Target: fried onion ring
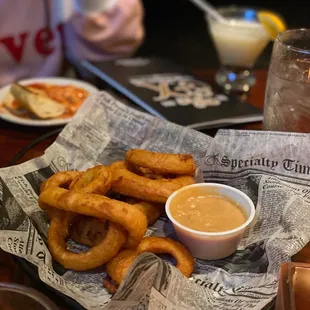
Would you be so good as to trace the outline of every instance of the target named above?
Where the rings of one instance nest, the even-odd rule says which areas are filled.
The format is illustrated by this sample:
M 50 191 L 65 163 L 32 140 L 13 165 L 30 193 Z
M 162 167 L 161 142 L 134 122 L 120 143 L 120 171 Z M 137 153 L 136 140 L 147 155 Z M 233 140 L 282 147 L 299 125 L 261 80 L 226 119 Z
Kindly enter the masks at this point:
M 53 216 L 48 233 L 48 245 L 52 255 L 55 260 L 67 269 L 72 269 L 78 271 L 83 271 L 98 267 L 112 259 L 119 251 L 125 242 L 126 240 L 126 234 L 117 223 L 109 223 L 108 231 L 104 239 L 97 245 L 93 247 L 86 252 L 76 253 L 67 250 L 66 240 L 69 235 L 69 228 L 76 215 L 70 212 L 63 212 L 61 213 L 57 213 Z
M 63 172 L 58 172 L 53 175 L 43 182 L 40 186 L 40 192 L 43 192 L 45 189 L 53 187 L 61 187 L 68 188 L 73 179 L 81 175 L 81 172 L 75 171 L 61 171 Z
M 70 238 L 76 242 L 87 246 L 92 247 L 99 244 L 105 237 L 107 233 L 108 224 L 107 220 L 99 220 L 95 218 L 90 217 L 81 215 L 77 215 L 73 222 L 69 232 Z
M 126 161 L 132 165 L 143 173 L 150 173 L 162 175 L 170 174 L 181 175 L 194 176 L 196 168 L 195 162 L 191 154 L 172 154 L 152 152 L 146 150 L 140 149 L 132 149 L 126 152 Z
M 156 207 L 154 203 L 149 202 L 145 202 L 141 201 L 142 202 L 137 202 L 132 204 L 139 209 L 146 217 L 147 218 L 148 226 L 153 225 L 158 218 L 160 217 L 161 213 L 160 209 Z
M 161 203 L 165 203 L 169 196 L 175 191 L 183 187 L 194 183 L 193 177 L 187 176 L 178 177 L 174 179 L 161 179 L 157 180 L 149 179 L 145 177 L 137 175 L 133 173 L 126 169 L 112 167 L 112 190 L 123 195 L 143 200 L 144 201 L 149 201 Z
M 140 243 L 147 228 L 147 220 L 145 215 L 137 208 L 129 204 L 120 201 L 114 200 L 104 196 L 86 193 L 82 193 L 77 190 L 72 190 L 68 191 L 61 188 L 49 188 L 42 192 L 39 197 L 39 201 L 46 203 L 56 208 L 84 215 L 95 217 L 101 219 L 106 219 L 112 222 L 120 224 L 129 234 L 126 244 L 126 247 L 131 248 L 136 246 Z
M 86 193 L 102 194 L 103 195 L 109 191 L 111 186 L 111 180 L 112 178 L 110 170 L 105 165 L 101 165 L 90 168 L 84 172 L 80 173 L 76 178 L 74 178 L 69 187 L 70 191 L 71 190 L 79 189 L 81 192 Z
M 112 260 L 107 263 L 106 268 L 107 272 L 112 279 L 112 280 L 116 282 L 117 285 L 121 285 L 120 284 L 125 275 L 127 274 L 128 270 L 133 262 L 136 258 L 138 253 L 134 250 L 128 249 L 127 250 L 123 250 L 116 255 Z
M 150 252 L 156 254 L 165 254 L 163 253 L 171 254 L 175 258 L 177 263 L 176 266 L 185 277 L 189 277 L 193 271 L 194 265 L 194 259 L 190 252 L 187 249 L 187 248 L 180 243 L 170 238 L 151 237 L 147 237 L 142 240 L 138 247 L 137 251 L 138 255 L 144 252 Z
M 114 171 L 120 169 L 127 169 L 127 167 L 124 161 L 115 161 L 117 162 L 113 162 L 112 165 L 111 163 L 109 167 L 112 173 L 112 175 Z
M 61 171 L 63 172 L 58 172 L 53 175 L 49 178 L 40 184 L 40 192 L 41 192 L 48 188 L 59 187 L 61 187 L 68 188 L 73 179 L 77 177 L 81 174 L 81 172 L 73 171 Z M 59 212 L 57 210 L 49 205 L 39 201 L 39 205 L 41 209 L 45 212 L 50 220 L 53 216 L 55 212 Z
M 168 174 L 166 175 L 162 175 L 153 173 L 150 169 L 141 167 L 138 168 L 128 162 L 125 162 L 125 165 L 128 170 L 138 175 L 145 177 L 149 179 L 153 179 L 157 180 L 165 178 L 174 178 L 177 176 L 175 175 Z
M 55 213 L 56 212 L 60 211 L 42 202 L 38 202 L 39 206 L 44 212 L 47 216 L 49 220 L 51 220 Z
M 186 248 L 180 243 L 169 238 L 153 237 L 145 237 L 142 241 L 136 250 L 124 250 L 120 252 L 107 264 L 106 268 L 108 274 L 115 283 L 119 285 L 133 262 L 138 255 L 145 252 L 150 252 L 156 254 L 170 254 L 176 259 L 177 263 L 176 268 L 186 277 L 190 277 L 193 271 L 194 265 L 194 258 Z
M 110 282 L 109 280 L 105 279 L 103 281 L 103 287 L 105 287 L 107 289 L 108 293 L 112 294 L 116 293 L 117 289 L 117 285 Z

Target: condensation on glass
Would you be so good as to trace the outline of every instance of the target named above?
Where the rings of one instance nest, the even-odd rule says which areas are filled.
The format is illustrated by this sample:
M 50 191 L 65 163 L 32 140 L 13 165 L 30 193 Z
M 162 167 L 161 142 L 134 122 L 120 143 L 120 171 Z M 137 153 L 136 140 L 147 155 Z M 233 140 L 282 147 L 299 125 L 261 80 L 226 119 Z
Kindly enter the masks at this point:
M 267 85 L 265 96 L 264 119 L 264 126 L 265 130 L 296 132 L 310 132 L 310 30 L 304 29 L 298 29 L 296 30 L 289 30 L 279 34 L 274 44 L 271 61 L 269 69 Z

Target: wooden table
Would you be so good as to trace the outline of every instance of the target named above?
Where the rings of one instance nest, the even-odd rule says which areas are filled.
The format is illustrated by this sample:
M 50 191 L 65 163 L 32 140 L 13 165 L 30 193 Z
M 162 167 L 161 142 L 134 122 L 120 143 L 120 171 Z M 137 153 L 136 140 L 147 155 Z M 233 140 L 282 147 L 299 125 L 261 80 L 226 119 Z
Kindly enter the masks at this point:
M 0 120 L 0 168 L 8 166 L 12 158 L 23 148 L 32 141 L 43 134 L 51 131 L 51 128 L 29 128 L 16 125 Z M 32 282 L 16 264 L 10 255 L 0 250 L 0 281 L 14 282 L 28 285 L 33 285 Z M 263 108 L 265 87 L 266 85 L 267 70 L 256 70 L 257 83 L 250 92 L 247 101 L 259 108 Z M 45 140 L 32 149 L 22 158 L 20 162 L 28 160 L 41 155 L 48 146 L 55 140 L 55 135 Z M 310 258 L 310 245 L 304 248 L 301 252 L 294 256 L 294 261 L 307 262 L 307 257 Z M 213 81 L 214 69 L 209 71 L 196 71 L 195 73 L 201 78 L 208 81 Z M 234 128 L 257 130 L 262 129 L 262 123 L 252 123 L 254 124 L 249 124 L 234 126 Z M 68 309 L 58 300 L 58 306 L 62 309 Z M 215 131 L 205 132 L 213 135 Z

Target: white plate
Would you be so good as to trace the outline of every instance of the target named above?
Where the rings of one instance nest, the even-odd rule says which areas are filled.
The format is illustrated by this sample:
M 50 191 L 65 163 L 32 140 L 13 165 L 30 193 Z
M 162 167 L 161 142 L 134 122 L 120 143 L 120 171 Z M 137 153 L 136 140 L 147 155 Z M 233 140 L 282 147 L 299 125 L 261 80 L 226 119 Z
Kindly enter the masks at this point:
M 39 127 L 48 126 L 54 126 L 67 124 L 72 118 L 60 119 L 43 120 L 29 119 L 22 118 L 17 116 L 13 114 L 9 111 L 5 109 L 0 109 L 0 118 L 13 123 L 29 126 L 35 126 Z M 98 91 L 98 88 L 86 82 L 68 78 L 63 78 L 54 77 L 50 78 L 39 78 L 27 79 L 19 81 L 19 83 L 25 85 L 33 83 L 44 83 L 58 85 L 71 85 L 82 88 L 89 92 L 90 94 Z M 0 105 L 9 90 L 11 85 L 9 85 L 4 87 L 0 88 Z

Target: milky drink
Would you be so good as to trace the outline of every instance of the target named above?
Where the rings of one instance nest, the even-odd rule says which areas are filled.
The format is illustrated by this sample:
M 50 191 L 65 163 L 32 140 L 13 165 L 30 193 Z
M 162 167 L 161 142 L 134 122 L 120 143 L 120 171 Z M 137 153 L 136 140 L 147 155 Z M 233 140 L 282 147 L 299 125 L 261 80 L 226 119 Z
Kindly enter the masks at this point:
M 226 23 L 215 21 L 211 21 L 210 26 L 210 31 L 222 64 L 224 65 L 251 68 L 254 64 L 256 60 L 269 41 L 269 37 L 263 25 L 258 22 L 253 22 L 235 19 L 234 20 L 230 20 Z

